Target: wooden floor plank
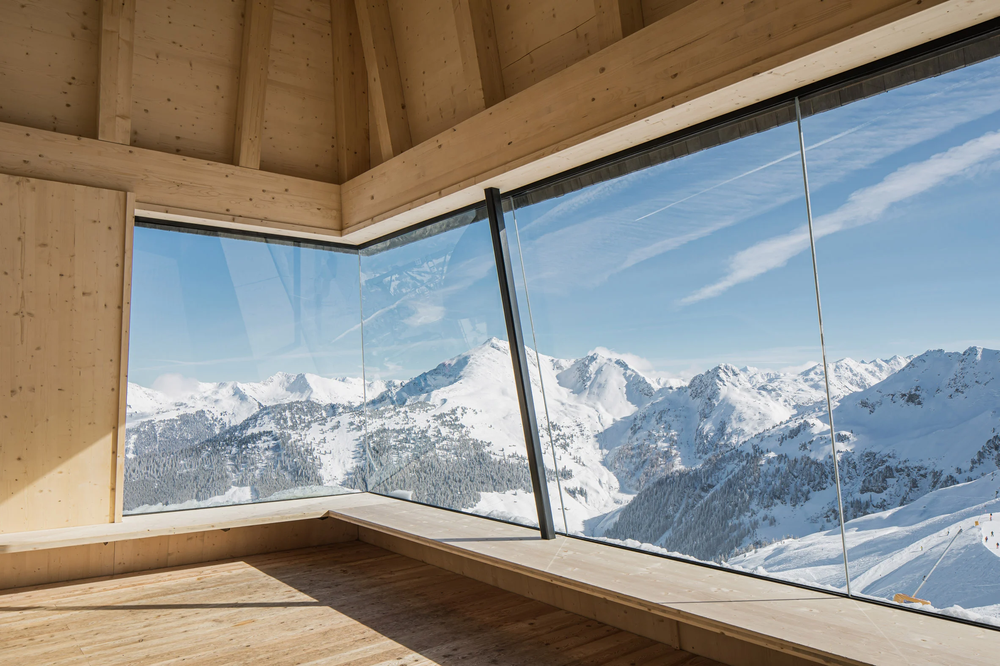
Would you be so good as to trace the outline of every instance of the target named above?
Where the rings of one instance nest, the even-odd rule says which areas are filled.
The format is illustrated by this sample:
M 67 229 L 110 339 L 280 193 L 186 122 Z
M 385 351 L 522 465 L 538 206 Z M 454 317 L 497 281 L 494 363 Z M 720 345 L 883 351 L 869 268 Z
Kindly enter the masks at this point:
M 34 589 L 0 595 L 0 651 L 5 663 L 90 665 L 145 664 L 311 664 L 329 666 L 419 666 L 573 664 L 683 664 L 690 654 L 361 542 L 329 546 Z

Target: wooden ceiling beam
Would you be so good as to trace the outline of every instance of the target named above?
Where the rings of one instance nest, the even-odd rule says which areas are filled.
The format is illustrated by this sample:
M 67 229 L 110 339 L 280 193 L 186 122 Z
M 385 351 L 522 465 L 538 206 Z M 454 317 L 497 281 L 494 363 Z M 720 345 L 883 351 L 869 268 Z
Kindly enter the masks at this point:
M 101 0 L 100 13 L 98 112 L 97 139 L 123 144 L 130 144 L 132 101 L 132 82 L 135 0 Z
M 324 232 L 327 237 L 339 236 L 341 217 L 340 185 L 278 174 L 108 142 L 0 123 L 0 173 L 56 181 L 135 193 L 138 205 L 156 204 L 215 214 L 219 218 L 241 217 L 258 220 L 260 229 Z
M 505 99 L 505 91 L 493 17 L 491 0 L 452 0 L 458 33 L 461 58 L 466 77 L 471 111 L 478 112 L 493 106 Z
M 644 26 L 641 0 L 594 0 L 598 29 L 599 44 L 602 49 L 636 32 Z
M 260 165 L 264 113 L 274 7 L 274 0 L 247 0 L 244 16 L 242 52 L 238 94 L 233 163 L 239 166 L 258 169 Z
M 767 99 L 1000 16 L 1000 4 L 995 0 L 831 0 L 793 0 L 732 6 L 713 0 L 696 0 L 674 13 L 669 21 L 659 21 L 561 71 L 538 84 L 412 148 L 405 156 L 394 158 L 343 184 L 344 242 L 359 243 L 483 200 L 485 186 L 509 191 Z
M 339 174 L 342 181 L 358 176 L 370 167 L 369 108 L 367 73 L 357 14 L 354 0 L 331 0 L 333 55 L 334 83 L 336 114 L 336 132 Z
M 374 113 L 374 117 L 382 159 L 387 160 L 409 149 L 412 143 L 396 50 L 387 0 L 357 0 L 356 7 L 368 78 L 368 91 Z

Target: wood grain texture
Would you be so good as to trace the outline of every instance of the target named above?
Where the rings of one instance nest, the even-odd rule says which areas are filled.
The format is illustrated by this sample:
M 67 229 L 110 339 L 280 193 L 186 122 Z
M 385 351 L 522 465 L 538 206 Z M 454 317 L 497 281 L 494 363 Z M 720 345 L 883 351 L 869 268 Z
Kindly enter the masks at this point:
M 267 229 L 271 223 L 283 230 L 291 228 L 324 230 L 327 235 L 337 235 L 340 222 L 340 186 L 127 146 L 36 130 L 0 123 L 0 172 L 133 192 L 138 204 L 173 206 L 225 216 L 240 216 L 261 221 L 259 229 Z
M 714 666 L 714 662 L 583 617 L 360 542 L 279 553 L 196 567 L 174 569 L 0 596 L 0 628 L 7 658 L 22 663 L 89 663 L 114 664 L 180 661 L 203 664 L 392 664 L 457 666 L 463 664 L 629 666 Z
M 599 46 L 604 48 L 632 34 L 644 26 L 641 0 L 594 0 L 597 21 Z
M 355 4 L 368 77 L 369 100 L 374 116 L 374 127 L 377 133 L 381 159 L 386 160 L 407 150 L 412 146 L 410 130 L 389 9 L 388 0 L 356 0 Z
M 535 530 L 376 495 L 358 494 L 124 518 L 124 523 L 0 536 L 0 580 L 11 582 L 65 580 L 67 575 L 106 575 L 100 571 L 195 561 L 199 551 L 205 558 L 221 552 L 210 537 L 260 525 L 336 522 L 355 526 L 361 540 L 495 586 L 728 664 L 788 666 L 806 661 L 833 664 L 991 663 L 1000 646 L 1000 632 L 767 580 L 580 539 L 540 540 Z M 282 531 L 272 531 L 239 542 L 272 549 Z M 105 541 L 126 545 L 107 552 Z M 180 555 L 170 561 L 171 543 Z M 345 538 L 353 534 L 338 527 Z M 333 520 L 309 520 L 325 516 Z
M 476 112 L 495 105 L 505 98 L 504 82 L 497 43 L 492 4 L 491 0 L 452 0 L 463 66 L 466 77 L 470 108 Z
M 244 0 L 171 0 L 171 2 L 139 1 L 136 6 L 133 81 L 132 144 L 143 148 L 230 164 L 233 158 L 243 31 Z
M 670 15 L 697 0 L 642 0 L 642 8 L 644 23 L 646 25 L 660 20 Z
M 0 453 L 0 533 L 107 522 L 114 509 L 108 482 L 119 418 L 119 388 L 121 376 L 122 300 L 126 235 L 126 193 L 32 179 L 0 176 L 0 251 L 2 255 L 0 282 Z
M 121 340 L 119 360 L 118 415 L 113 446 L 111 474 L 110 501 L 111 511 L 109 522 L 114 523 L 122 521 L 123 513 L 125 452 L 126 448 L 126 430 L 129 344 L 131 306 L 133 250 L 134 246 L 135 194 L 130 192 L 126 196 L 123 266 L 121 300 Z
M 312 519 L 230 528 L 216 529 L 63 547 L 0 554 L 0 590 L 18 588 L 145 571 L 166 567 L 190 565 L 211 561 L 356 540 L 358 531 L 356 526 L 333 519 Z
M 368 169 L 370 164 L 369 105 L 367 74 L 354 0 L 331 0 L 333 56 L 337 151 L 340 182 L 356 177 Z
M 459 122 L 473 115 L 476 111 L 469 103 L 466 75 L 452 0 L 425 0 L 419 3 L 408 0 L 389 0 L 388 4 L 403 92 L 407 120 L 414 145 L 446 131 Z
M 276 0 L 271 45 L 268 87 L 264 120 L 262 155 L 260 168 L 267 171 L 327 182 L 340 182 L 337 149 L 331 11 L 330 0 Z
M 600 50 L 594 3 L 585 1 L 566 2 L 562 0 L 498 0 L 493 3 L 493 14 L 506 96 L 511 97 Z
M 124 144 L 130 143 L 132 103 L 132 82 L 135 0 L 101 0 L 99 58 L 98 120 L 97 139 Z
M 336 497 L 331 500 L 331 516 L 360 526 L 360 538 L 394 550 L 401 543 L 409 544 L 399 552 L 415 558 L 435 557 L 434 563 L 471 576 L 488 570 L 498 586 L 509 571 L 511 585 L 522 575 L 544 590 L 548 585 L 647 612 L 677 623 L 680 648 L 714 658 L 725 657 L 732 664 L 772 663 L 781 664 L 792 662 L 730 658 L 741 653 L 751 656 L 780 652 L 793 658 L 828 664 L 885 664 L 894 665 L 951 663 L 991 665 L 1000 651 L 1000 632 L 767 580 L 581 539 L 540 540 L 536 529 L 512 525 L 389 498 L 367 504 L 336 507 Z
M 500 588 L 656 641 L 733 666 L 803 666 L 817 662 L 676 621 L 653 612 L 513 571 L 493 566 L 363 527 L 359 534 L 361 540 L 385 549 Z
M 735 7 L 710 0 L 699 0 L 672 14 L 672 19 L 653 24 L 547 79 L 543 85 L 527 90 L 384 163 L 343 185 L 344 240 L 361 242 L 482 200 L 484 187 L 493 186 L 507 191 L 772 97 L 1000 15 L 1000 4 L 991 0 L 871 0 L 862 4 L 848 0 L 757 2 Z M 502 58 L 505 37 L 500 25 L 502 12 L 495 11 Z
M 208 508 L 189 511 L 146 514 L 125 516 L 121 522 L 90 525 L 78 527 L 0 534 L 0 554 L 59 549 L 109 542 L 116 542 L 164 536 L 172 536 L 253 526 L 310 520 L 327 516 L 331 507 L 345 508 L 362 506 L 383 501 L 379 496 L 359 493 L 332 497 L 311 498 Z
M 274 0 L 246 0 L 243 21 L 243 34 L 236 111 L 233 163 L 241 167 L 259 168 L 261 159 L 261 146 L 268 79 L 268 68 L 270 60 L 271 37 L 274 11 Z
M 0 121 L 92 138 L 96 136 L 97 126 L 99 42 L 100 34 L 100 0 L 22 0 L 0 3 Z

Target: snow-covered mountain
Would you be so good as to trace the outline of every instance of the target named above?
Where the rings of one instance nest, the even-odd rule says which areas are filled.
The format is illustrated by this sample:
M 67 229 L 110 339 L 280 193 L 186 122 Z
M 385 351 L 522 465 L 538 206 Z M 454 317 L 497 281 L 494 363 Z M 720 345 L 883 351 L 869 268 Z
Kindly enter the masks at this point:
M 556 518 L 571 531 L 732 565 L 784 572 L 817 584 L 843 586 L 831 535 L 839 536 L 824 375 L 819 365 L 794 373 L 721 364 L 683 383 L 656 381 L 629 363 L 628 357 L 599 349 L 579 359 L 557 359 L 529 351 L 529 366 Z M 279 374 L 257 383 L 186 384 L 159 391 L 130 384 L 126 508 L 192 505 L 364 488 L 526 523 L 536 522 L 508 345 L 492 339 L 405 382 L 369 383 L 364 405 L 361 379 Z M 962 352 L 929 351 L 919 356 L 861 361 L 843 359 L 828 366 L 846 518 L 862 538 L 878 520 L 938 497 L 972 497 L 948 492 L 957 487 L 986 488 L 1000 465 L 1000 352 L 974 347 Z M 897 550 L 875 548 L 869 561 L 858 556 L 858 573 L 887 569 L 879 561 L 911 546 L 904 536 Z M 871 583 L 864 588 L 880 595 L 888 588 Z M 865 573 L 875 582 L 885 576 Z

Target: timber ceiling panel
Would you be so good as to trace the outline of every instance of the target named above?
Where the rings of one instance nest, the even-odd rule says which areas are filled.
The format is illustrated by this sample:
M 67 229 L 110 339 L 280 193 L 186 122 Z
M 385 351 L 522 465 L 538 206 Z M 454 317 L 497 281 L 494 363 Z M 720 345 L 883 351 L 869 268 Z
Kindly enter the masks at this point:
M 334 90 L 332 31 L 329 0 L 277 0 L 275 5 L 265 106 L 261 164 L 263 170 L 328 182 L 337 182 L 337 155 L 335 139 L 336 116 Z
M 238 88 L 238 74 L 241 60 L 244 0 L 139 0 L 136 7 L 135 24 L 135 56 L 133 74 L 132 144 L 141 147 L 226 163 L 232 163 Z
M 413 144 L 417 144 L 446 130 L 472 115 L 467 93 L 467 85 L 463 68 L 452 0 L 426 0 L 420 3 L 409 0 L 390 0 L 389 6 L 411 135 Z
M 20 0 L 0 3 L 0 24 L 3 32 L 0 38 L 0 121 L 87 137 L 96 137 L 99 22 L 99 0 Z
M 673 13 L 696 1 L 694 0 L 642 0 L 642 5 L 643 17 L 646 25 L 659 20 Z
M 536 83 L 598 51 L 599 47 L 595 3 L 591 0 L 493 0 L 493 14 L 506 95 L 510 96 Z

